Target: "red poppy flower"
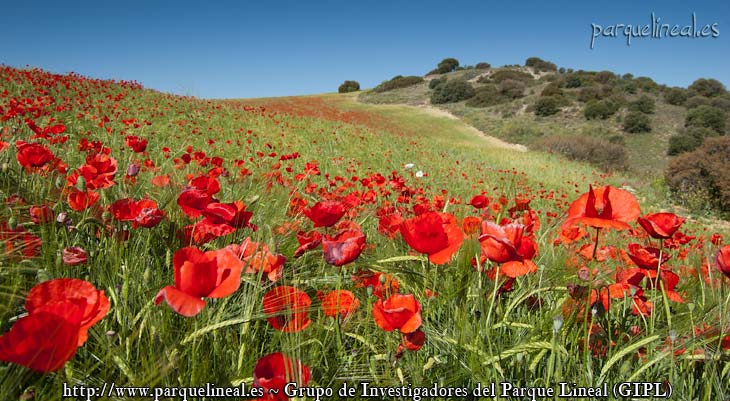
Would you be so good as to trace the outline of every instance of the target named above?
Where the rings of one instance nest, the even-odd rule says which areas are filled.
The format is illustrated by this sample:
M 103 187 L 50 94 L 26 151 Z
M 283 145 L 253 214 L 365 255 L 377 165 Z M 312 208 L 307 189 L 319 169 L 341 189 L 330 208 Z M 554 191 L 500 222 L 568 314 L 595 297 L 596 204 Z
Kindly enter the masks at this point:
M 321 244 L 322 240 L 322 235 L 317 231 L 313 230 L 309 232 L 299 231 L 297 234 L 297 240 L 300 245 L 294 252 L 294 257 L 297 258 L 304 254 L 306 252 L 315 248 Z
M 87 261 L 87 253 L 83 248 L 76 246 L 73 247 L 66 247 L 62 252 L 62 259 L 64 264 L 71 266 L 75 266 L 85 264 Z
M 49 206 L 45 205 L 35 206 L 36 205 L 29 207 L 29 213 L 32 221 L 36 224 L 46 224 L 52 222 L 54 219 L 54 215 L 53 211 Z
M 78 174 L 85 178 L 87 187 L 90 189 L 101 189 L 110 187 L 114 185 L 113 178 L 117 171 L 117 160 L 102 152 L 91 155 L 86 157 L 86 164 L 78 168 Z
M 67 202 L 72 210 L 78 211 L 82 211 L 92 206 L 97 203 L 100 197 L 98 193 L 91 190 L 81 191 L 74 188 L 70 192 L 67 197 Z
M 430 262 L 437 264 L 443 264 L 448 262 L 452 256 L 459 248 L 464 239 L 464 235 L 456 222 L 456 219 L 450 213 L 426 212 L 405 221 L 401 224 L 400 231 L 404 239 L 408 244 L 412 248 L 418 252 L 428 254 Z
M 36 171 L 41 169 L 56 159 L 55 155 L 43 145 L 35 143 L 30 143 L 22 141 L 17 141 L 16 146 L 17 150 L 16 159 L 21 166 L 30 171 Z
M 284 401 L 288 399 L 284 391 L 285 384 L 295 382 L 300 387 L 304 387 L 308 385 L 311 377 L 310 370 L 307 366 L 302 364 L 299 360 L 294 360 L 279 352 L 264 356 L 259 359 L 254 367 L 253 376 L 254 386 L 263 388 L 267 398 L 279 401 Z
M 141 227 L 150 228 L 155 226 L 163 219 L 165 215 L 163 211 L 157 208 L 157 204 L 155 201 L 148 199 L 142 199 L 134 203 L 134 211 L 136 215 L 133 220 L 133 228 Z
M 628 256 L 638 267 L 650 270 L 656 270 L 659 264 L 660 249 L 653 247 L 644 247 L 635 243 L 631 243 L 628 248 L 629 248 Z M 663 264 L 670 259 L 670 255 L 666 251 L 660 256 L 662 257 L 661 264 Z
M 179 196 L 177 200 L 177 203 L 186 215 L 191 218 L 196 218 L 202 215 L 202 212 L 210 203 L 216 201 L 208 192 L 194 188 L 183 191 Z
M 594 190 L 591 185 L 588 193 L 584 194 L 571 204 L 568 213 L 568 217 L 562 228 L 581 223 L 596 228 L 614 228 L 618 230 L 630 229 L 629 223 L 634 221 L 640 216 L 640 208 L 638 203 L 633 195 L 626 191 L 608 186 L 602 187 Z
M 245 205 L 239 201 L 234 201 L 236 202 L 228 203 L 212 202 L 206 205 L 201 211 L 202 215 L 212 223 L 216 224 L 220 224 L 224 223 L 236 228 L 242 228 L 248 226 L 249 221 L 252 216 L 252 213 L 245 210 Z
M 483 256 L 496 263 L 501 263 L 500 271 L 508 277 L 515 278 L 536 271 L 537 267 L 531 259 L 534 257 L 538 249 L 537 245 L 531 237 L 525 234 L 526 228 L 524 225 L 514 223 L 501 226 L 489 221 L 485 221 L 482 225 L 482 233 L 479 239 Z
M 419 329 L 411 333 L 407 333 L 403 335 L 403 339 L 402 344 L 407 349 L 413 351 L 417 351 L 421 349 L 424 344 L 426 340 L 426 334 L 421 330 Z
M 404 220 L 400 213 L 394 212 L 393 213 L 385 214 L 379 217 L 378 231 L 382 234 L 390 238 L 394 238 Z
M 9 331 L 0 337 L 0 360 L 21 365 L 39 372 L 52 372 L 59 369 L 74 356 L 79 344 L 80 323 L 83 316 L 83 300 L 75 299 L 70 299 L 51 303 L 42 309 L 21 318 L 15 322 Z
M 643 217 L 638 218 L 638 222 L 647 232 L 652 237 L 658 239 L 664 239 L 672 237 L 673 235 L 683 223 L 686 220 L 672 213 L 664 213 L 659 213 L 649 214 Z
M 156 176 L 151 179 L 152 186 L 153 185 L 157 187 L 164 187 L 170 185 L 171 181 L 169 175 L 165 174 L 164 175 Z
M 265 294 L 263 298 L 263 308 L 264 312 L 267 316 L 266 320 L 277 330 L 288 333 L 302 331 L 311 323 L 308 316 L 311 299 L 306 293 L 291 286 L 280 286 L 272 289 Z
M 235 254 L 246 265 L 246 274 L 252 274 L 260 272 L 264 273 L 270 281 L 275 282 L 281 278 L 286 259 L 283 255 L 271 253 L 266 244 L 252 241 L 250 238 L 246 238 L 240 245 L 233 244 L 225 247 Z
M 310 219 L 314 224 L 315 227 L 328 227 L 333 225 L 343 217 L 346 211 L 344 204 L 342 202 L 331 200 L 318 202 L 311 207 L 303 210 L 304 215 Z
M 324 258 L 327 263 L 336 266 L 341 266 L 350 263 L 359 257 L 365 245 L 366 239 L 365 234 L 358 230 L 345 230 L 340 232 L 334 237 L 327 236 L 322 241 L 322 245 Z
M 382 329 L 386 331 L 392 331 L 397 329 L 402 333 L 410 333 L 415 331 L 420 327 L 422 322 L 419 303 L 412 294 L 405 295 L 401 294 L 393 294 L 386 300 L 379 299 L 372 307 L 372 315 L 377 325 Z
M 125 137 L 125 142 L 126 146 L 132 149 L 136 153 L 140 153 L 145 151 L 147 146 L 148 141 L 139 137 L 130 135 L 130 136 Z
M 715 259 L 715 263 L 717 267 L 726 277 L 730 277 L 730 245 L 725 245 L 720 248 L 716 254 Z
M 19 225 L 12 229 L 8 225 L 6 222 L 0 222 L 0 247 L 4 246 L 4 251 L 5 255 L 12 255 L 15 251 L 19 254 L 14 256 L 21 256 L 27 259 L 40 255 L 41 239 L 37 236 L 29 232 Z
M 489 200 L 486 196 L 482 195 L 476 195 L 470 200 L 469 204 L 475 208 L 480 209 L 487 207 L 489 204 Z
M 78 346 L 83 345 L 87 338 L 87 330 L 107 315 L 110 307 L 110 303 L 104 292 L 96 289 L 94 285 L 84 280 L 72 278 L 61 278 L 42 282 L 31 289 L 26 298 L 25 308 L 30 314 L 34 314 L 50 305 L 69 300 L 76 301 L 81 301 L 81 316 L 79 321 Z
M 335 317 L 339 314 L 343 320 L 344 319 L 356 311 L 360 304 L 358 299 L 353 294 L 353 293 L 347 290 L 335 290 L 328 293 L 321 299 L 323 312 L 326 316 Z
M 465 234 L 469 235 L 474 234 L 478 232 L 481 226 L 482 220 L 476 217 L 472 216 L 468 216 L 464 218 L 462 223 L 462 227 Z
M 378 298 L 382 298 L 398 292 L 400 287 L 399 282 L 391 275 L 384 273 L 367 270 L 362 270 L 351 276 L 356 288 L 369 288 L 373 295 Z
M 205 301 L 201 298 L 220 298 L 228 296 L 239 288 L 242 262 L 232 253 L 226 249 L 204 252 L 195 247 L 187 247 L 179 250 L 173 255 L 173 262 L 175 274 L 175 285 L 162 288 L 155 298 L 155 303 L 160 304 L 163 298 L 175 312 L 187 317 L 195 316 L 205 307 Z

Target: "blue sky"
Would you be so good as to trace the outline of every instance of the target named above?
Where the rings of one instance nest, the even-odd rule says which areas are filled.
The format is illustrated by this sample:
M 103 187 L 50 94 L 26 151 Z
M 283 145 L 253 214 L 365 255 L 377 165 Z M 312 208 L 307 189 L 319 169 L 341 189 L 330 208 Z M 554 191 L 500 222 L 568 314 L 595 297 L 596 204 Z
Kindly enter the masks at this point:
M 616 1 L 608 2 L 564 1 L 560 2 L 536 1 L 504 2 L 478 1 L 287 1 L 204 1 L 46 2 L 29 0 L 5 3 L 0 14 L 0 63 L 21 68 L 28 65 L 59 73 L 74 72 L 93 77 L 132 80 L 161 91 L 207 98 L 237 98 L 292 95 L 333 92 L 344 79 L 358 80 L 365 89 L 396 75 L 423 75 L 445 57 L 456 57 L 463 65 L 486 61 L 493 65 L 522 64 L 527 57 L 537 56 L 569 68 L 611 71 L 651 77 L 658 82 L 674 86 L 686 86 L 698 77 L 712 77 L 730 85 L 730 2 L 723 0 L 708 2 L 670 1 Z M 634 38 L 628 47 L 624 37 L 596 39 L 594 50 L 589 48 L 593 24 L 650 24 L 652 11 L 665 24 L 689 25 L 695 12 L 699 26 L 716 23 L 720 35 L 715 38 Z

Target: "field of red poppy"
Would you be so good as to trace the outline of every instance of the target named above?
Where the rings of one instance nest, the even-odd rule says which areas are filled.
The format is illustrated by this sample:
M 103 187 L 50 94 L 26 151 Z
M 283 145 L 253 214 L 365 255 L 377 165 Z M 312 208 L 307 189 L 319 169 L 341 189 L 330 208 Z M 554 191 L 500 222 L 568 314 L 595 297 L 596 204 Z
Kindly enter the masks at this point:
M 118 390 L 128 386 L 154 389 L 204 386 L 261 388 L 239 399 L 285 400 L 284 383 L 334 390 L 363 383 L 400 390 L 394 399 L 419 400 L 425 387 L 472 389 L 502 382 L 524 387 L 558 388 L 560 382 L 591 388 L 627 382 L 655 382 L 681 400 L 721 400 L 730 397 L 729 246 L 726 231 L 662 209 L 670 204 L 653 189 L 630 176 L 601 174 L 584 165 L 541 153 L 497 148 L 459 127 L 458 122 L 404 108 L 352 104 L 345 95 L 250 101 L 210 101 L 169 95 L 145 89 L 135 82 L 116 82 L 0 66 L 0 399 L 62 399 L 65 389 L 83 386 L 111 399 L 135 399 Z

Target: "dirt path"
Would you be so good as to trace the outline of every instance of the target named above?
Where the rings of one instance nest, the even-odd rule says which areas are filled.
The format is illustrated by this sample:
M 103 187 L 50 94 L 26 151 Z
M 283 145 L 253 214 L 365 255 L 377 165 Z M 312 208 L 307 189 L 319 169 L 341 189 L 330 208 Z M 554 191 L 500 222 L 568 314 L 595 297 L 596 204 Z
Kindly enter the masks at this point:
M 519 144 L 513 144 L 487 134 L 480 130 L 468 124 L 450 112 L 436 107 L 429 104 L 423 104 L 418 106 L 406 106 L 409 107 L 413 107 L 421 110 L 433 116 L 457 120 L 461 122 L 465 130 L 479 136 L 484 140 L 494 147 L 508 149 L 521 152 L 525 152 L 528 150 L 526 146 Z

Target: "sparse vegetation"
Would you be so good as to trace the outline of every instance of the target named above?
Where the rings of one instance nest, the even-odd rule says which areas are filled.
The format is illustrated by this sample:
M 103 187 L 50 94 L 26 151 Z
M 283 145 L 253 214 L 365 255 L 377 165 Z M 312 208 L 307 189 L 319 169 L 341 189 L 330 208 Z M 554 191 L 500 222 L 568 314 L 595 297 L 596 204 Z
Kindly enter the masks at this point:
M 569 136 L 555 135 L 544 138 L 538 142 L 538 148 L 553 153 L 560 154 L 572 160 L 577 160 L 587 162 L 607 171 L 625 170 L 627 166 L 627 155 L 624 146 L 599 138 L 587 136 Z

